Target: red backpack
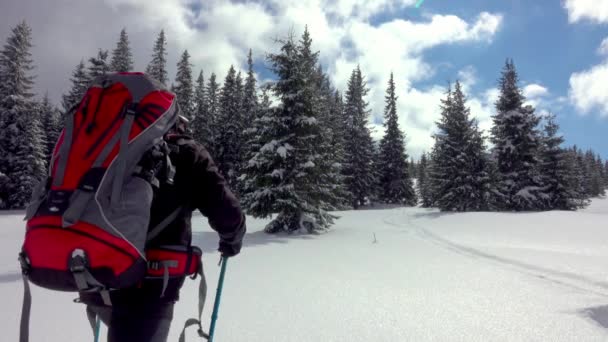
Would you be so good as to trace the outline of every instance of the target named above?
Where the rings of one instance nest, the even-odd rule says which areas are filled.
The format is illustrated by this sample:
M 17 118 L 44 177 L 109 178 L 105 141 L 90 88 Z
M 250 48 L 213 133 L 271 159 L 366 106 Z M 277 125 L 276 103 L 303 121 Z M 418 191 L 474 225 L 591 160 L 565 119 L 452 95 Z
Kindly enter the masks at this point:
M 31 298 L 29 282 L 53 290 L 81 292 L 99 292 L 106 305 L 111 305 L 110 290 L 135 286 L 146 277 L 160 277 L 167 283 L 169 277 L 202 274 L 201 251 L 197 247 L 176 246 L 146 250 L 146 242 L 165 228 L 171 221 L 170 216 L 157 227 L 149 228 L 150 210 L 153 197 L 153 186 L 158 185 L 158 165 L 163 165 L 164 181 L 171 182 L 174 172 L 168 157 L 168 148 L 163 138 L 178 120 L 179 110 L 174 94 L 164 89 L 162 85 L 141 73 L 116 73 L 98 78 L 88 90 L 79 104 L 67 113 L 65 126 L 56 144 L 50 165 L 48 178 L 38 186 L 26 211 L 26 234 L 19 260 L 23 271 L 25 292 L 21 326 L 21 341 L 28 341 Z M 163 163 L 151 165 L 142 164 L 143 157 L 152 151 L 165 152 Z

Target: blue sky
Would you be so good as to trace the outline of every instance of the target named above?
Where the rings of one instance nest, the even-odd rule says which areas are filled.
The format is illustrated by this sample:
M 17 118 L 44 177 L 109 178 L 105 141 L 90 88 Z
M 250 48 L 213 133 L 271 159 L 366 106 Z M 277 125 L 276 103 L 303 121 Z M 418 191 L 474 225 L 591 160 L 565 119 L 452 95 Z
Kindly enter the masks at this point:
M 0 11 L 0 32 L 4 37 L 20 20 L 25 19 L 33 27 L 34 41 L 33 56 L 37 66 L 37 91 L 42 94 L 47 91 L 56 102 L 69 86 L 69 75 L 79 61 L 95 55 L 99 48 L 113 49 L 121 27 L 128 30 L 137 69 L 143 70 L 148 62 L 155 36 L 163 27 L 169 42 L 169 75 L 174 76 L 176 62 L 184 48 L 189 50 L 196 74 L 202 69 L 207 77 L 213 71 L 222 81 L 230 64 L 245 71 L 247 51 L 252 48 L 258 77 L 262 82 L 272 77 L 264 65 L 265 55 L 279 48 L 273 38 L 284 36 L 292 29 L 299 36 L 307 24 L 313 39 L 313 48 L 320 50 L 321 61 L 336 87 L 343 91 L 353 69 L 359 64 L 371 90 L 368 96 L 376 138 L 382 135 L 384 94 L 390 73 L 394 72 L 397 85 L 399 122 L 407 137 L 408 150 L 415 158 L 432 147 L 434 123 L 439 118 L 439 103 L 448 81 L 462 80 L 472 112 L 485 130 L 490 129 L 496 95 L 496 83 L 506 57 L 513 58 L 520 73 L 521 85 L 539 113 L 551 111 L 557 115 L 568 143 L 595 150 L 608 159 L 608 141 L 603 137 L 608 128 L 608 81 L 608 27 L 608 0 L 425 0 L 419 9 L 415 8 L 416 0 L 168 0 L 155 2 L 147 0 L 56 0 L 49 2 L 34 0 L 9 0 Z
M 448 61 L 453 67 L 442 70 L 433 78 L 425 82 L 431 84 L 454 79 L 454 70 L 459 70 L 468 65 L 473 65 L 477 71 L 479 80 L 472 90 L 477 91 L 494 86 L 506 57 L 514 58 L 523 83 L 535 83 L 545 86 L 553 98 L 568 97 L 570 75 L 602 62 L 602 57 L 596 52 L 602 41 L 608 34 L 608 27 L 587 22 L 568 23 L 568 14 L 560 2 L 555 0 L 527 1 L 522 0 L 496 1 L 475 0 L 457 1 L 425 0 L 419 11 L 407 8 L 397 15 L 418 19 L 429 13 L 453 13 L 466 19 L 473 17 L 481 10 L 501 13 L 503 17 L 503 24 L 489 45 L 470 46 L 452 45 L 438 47 L 430 50 L 426 54 L 431 64 L 438 64 Z M 556 114 L 569 144 L 576 144 L 584 148 L 592 148 L 602 154 L 603 158 L 608 158 L 608 140 L 604 137 L 608 129 L 608 117 L 601 118 L 597 111 L 592 111 L 583 117 L 580 110 L 569 104 L 547 108 Z

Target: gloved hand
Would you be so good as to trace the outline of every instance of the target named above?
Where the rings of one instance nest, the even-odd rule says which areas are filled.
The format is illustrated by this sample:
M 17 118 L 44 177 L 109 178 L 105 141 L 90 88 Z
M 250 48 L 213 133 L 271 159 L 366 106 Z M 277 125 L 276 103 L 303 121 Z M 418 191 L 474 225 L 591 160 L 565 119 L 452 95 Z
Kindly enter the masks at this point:
M 235 256 L 240 253 L 241 248 L 242 246 L 242 242 L 228 243 L 224 241 L 220 241 L 218 250 L 222 255 L 224 257 L 231 257 Z

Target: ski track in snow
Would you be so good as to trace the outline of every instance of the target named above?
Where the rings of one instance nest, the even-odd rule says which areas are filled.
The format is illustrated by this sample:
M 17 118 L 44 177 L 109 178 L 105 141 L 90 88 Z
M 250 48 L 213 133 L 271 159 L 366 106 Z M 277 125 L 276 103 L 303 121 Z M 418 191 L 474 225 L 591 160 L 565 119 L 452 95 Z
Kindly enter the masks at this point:
M 512 268 L 548 282 L 601 296 L 608 297 L 608 282 L 601 281 L 593 279 L 584 275 L 556 270 L 532 264 L 487 253 L 477 249 L 452 242 L 435 234 L 415 223 L 408 216 L 408 225 L 415 227 L 417 233 L 421 238 L 444 248 L 457 254 L 476 259 L 484 259 L 490 262 L 495 263 Z

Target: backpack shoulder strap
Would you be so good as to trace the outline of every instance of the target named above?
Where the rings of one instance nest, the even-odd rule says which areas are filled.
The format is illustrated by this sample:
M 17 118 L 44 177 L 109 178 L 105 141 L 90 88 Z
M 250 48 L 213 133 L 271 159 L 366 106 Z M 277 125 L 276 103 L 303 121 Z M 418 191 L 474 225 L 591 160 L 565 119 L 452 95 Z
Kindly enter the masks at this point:
M 179 206 L 164 219 L 149 231 L 147 237 L 147 241 L 148 243 L 158 236 L 161 233 L 176 219 L 178 218 L 180 214 L 184 211 L 184 206 Z

